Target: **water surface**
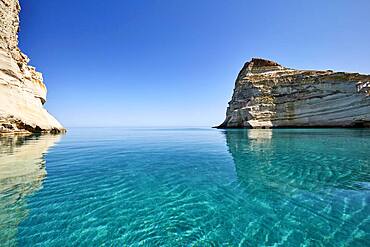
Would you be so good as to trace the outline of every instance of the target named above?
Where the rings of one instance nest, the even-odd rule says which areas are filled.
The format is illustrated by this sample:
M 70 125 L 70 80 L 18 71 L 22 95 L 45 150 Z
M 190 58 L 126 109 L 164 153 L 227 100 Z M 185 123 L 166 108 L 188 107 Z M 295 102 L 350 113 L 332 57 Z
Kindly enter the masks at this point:
M 0 153 L 0 242 L 5 245 L 38 246 L 149 246 L 370 246 L 370 130 L 354 129 L 241 130 L 189 129 L 159 129 L 90 128 L 86 129 L 72 129 L 59 140 L 54 136 L 28 137 L 20 140 L 2 139 Z

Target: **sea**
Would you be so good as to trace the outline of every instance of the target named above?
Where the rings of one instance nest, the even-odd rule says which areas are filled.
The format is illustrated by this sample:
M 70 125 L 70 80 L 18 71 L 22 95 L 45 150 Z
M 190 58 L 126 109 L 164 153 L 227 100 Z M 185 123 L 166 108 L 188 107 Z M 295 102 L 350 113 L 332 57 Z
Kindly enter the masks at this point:
M 205 127 L 195 128 L 70 128 L 65 135 L 41 135 L 0 137 L 0 246 L 336 246 L 370 246 L 370 129 L 236 129 L 222 130 Z

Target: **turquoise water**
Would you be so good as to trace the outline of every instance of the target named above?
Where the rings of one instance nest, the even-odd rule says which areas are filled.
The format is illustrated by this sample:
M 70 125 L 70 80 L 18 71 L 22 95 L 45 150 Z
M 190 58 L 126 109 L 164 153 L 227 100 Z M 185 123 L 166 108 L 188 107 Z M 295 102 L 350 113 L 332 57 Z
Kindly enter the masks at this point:
M 207 246 L 370 246 L 370 130 L 348 129 L 220 130 L 203 128 L 195 129 L 157 129 L 90 128 L 84 129 L 72 129 L 64 136 L 39 136 L 0 139 L 0 246 Z

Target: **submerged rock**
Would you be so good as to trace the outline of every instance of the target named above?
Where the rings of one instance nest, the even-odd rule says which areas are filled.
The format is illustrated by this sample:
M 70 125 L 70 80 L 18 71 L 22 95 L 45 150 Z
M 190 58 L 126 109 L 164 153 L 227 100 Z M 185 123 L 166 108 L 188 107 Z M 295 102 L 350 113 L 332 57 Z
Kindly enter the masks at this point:
M 255 58 L 246 63 L 237 77 L 233 95 L 226 113 L 226 119 L 218 128 L 265 128 L 288 127 L 370 127 L 370 75 L 363 75 L 356 73 L 334 72 L 330 70 L 322 71 L 289 69 L 282 66 L 275 62 L 263 59 Z
M 42 74 L 36 71 L 34 67 L 28 65 L 29 61 L 28 57 L 19 50 L 18 45 L 19 17 L 20 6 L 18 0 L 0 0 L 0 100 L 0 134 L 9 133 L 51 132 L 56 133 L 65 131 L 62 125 L 52 116 L 47 112 L 43 105 L 46 101 L 47 90 L 43 82 Z

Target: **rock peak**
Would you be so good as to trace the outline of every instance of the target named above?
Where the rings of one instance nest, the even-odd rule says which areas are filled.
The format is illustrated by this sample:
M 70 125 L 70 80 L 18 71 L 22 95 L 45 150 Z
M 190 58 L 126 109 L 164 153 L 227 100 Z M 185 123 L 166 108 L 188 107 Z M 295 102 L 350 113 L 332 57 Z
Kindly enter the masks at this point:
M 279 64 L 273 61 L 261 58 L 252 58 L 251 60 L 245 63 L 242 69 L 239 73 L 237 80 L 237 81 L 240 80 L 245 77 L 250 75 L 263 73 L 273 71 L 280 70 L 285 68 Z
M 284 69 L 284 67 L 277 63 L 273 61 L 261 58 L 252 58 L 249 62 L 245 63 L 243 70 L 242 69 L 244 75 L 252 73 L 252 74 L 261 73 L 278 70 L 283 69 Z
M 252 58 L 252 59 L 248 64 L 253 67 L 260 67 L 277 66 L 281 66 L 281 65 L 273 61 L 261 58 Z

